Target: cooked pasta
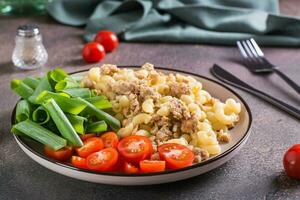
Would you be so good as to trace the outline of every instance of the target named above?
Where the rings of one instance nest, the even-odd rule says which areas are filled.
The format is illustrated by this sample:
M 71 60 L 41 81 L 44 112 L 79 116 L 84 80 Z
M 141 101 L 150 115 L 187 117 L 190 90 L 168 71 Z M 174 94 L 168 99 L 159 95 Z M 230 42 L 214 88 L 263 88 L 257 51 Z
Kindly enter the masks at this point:
M 95 67 L 89 70 L 88 74 L 82 81 L 82 86 L 96 89 L 97 94 L 107 96 L 112 103 L 112 109 L 115 113 L 115 115 L 122 123 L 122 128 L 117 132 L 121 138 L 133 134 L 146 136 L 151 138 L 155 145 L 166 143 L 176 143 L 181 144 L 193 149 L 199 162 L 206 159 L 210 156 L 218 154 L 221 152 L 220 142 L 230 142 L 230 137 L 229 128 L 234 126 L 239 119 L 239 114 L 241 111 L 241 104 L 231 98 L 223 102 L 211 96 L 208 91 L 204 90 L 201 83 L 191 76 L 187 76 L 180 74 L 166 74 L 155 70 L 153 64 L 147 63 L 140 68 L 136 70 L 125 68 L 119 68 L 115 65 L 105 64 L 100 67 Z M 201 159 L 198 157 L 202 155 Z

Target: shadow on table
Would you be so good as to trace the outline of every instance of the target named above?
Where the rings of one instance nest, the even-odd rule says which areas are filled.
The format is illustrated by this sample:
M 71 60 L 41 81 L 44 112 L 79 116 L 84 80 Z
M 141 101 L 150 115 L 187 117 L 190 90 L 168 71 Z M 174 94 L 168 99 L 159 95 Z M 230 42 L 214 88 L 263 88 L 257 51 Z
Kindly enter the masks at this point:
M 8 74 L 21 71 L 21 70 L 14 66 L 14 65 L 11 61 L 9 62 L 0 63 L 0 70 L 1 74 Z

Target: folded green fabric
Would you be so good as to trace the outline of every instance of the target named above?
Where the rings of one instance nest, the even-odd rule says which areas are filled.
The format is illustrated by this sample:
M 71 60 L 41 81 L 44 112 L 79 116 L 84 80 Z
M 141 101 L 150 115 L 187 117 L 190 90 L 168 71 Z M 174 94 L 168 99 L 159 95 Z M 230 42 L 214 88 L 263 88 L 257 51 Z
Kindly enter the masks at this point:
M 264 0 L 260 1 L 246 0 L 126 0 L 128 1 L 116 0 L 54 0 L 49 4 L 48 9 L 49 14 L 58 21 L 67 25 L 80 26 L 86 25 L 86 33 L 83 37 L 88 41 L 92 40 L 94 36 L 99 30 L 108 29 L 118 33 L 120 38 L 125 41 L 152 42 L 198 43 L 229 45 L 235 45 L 237 40 L 246 39 L 252 37 L 256 39 L 260 45 L 275 46 L 300 46 L 300 19 L 293 17 L 279 15 L 278 0 Z

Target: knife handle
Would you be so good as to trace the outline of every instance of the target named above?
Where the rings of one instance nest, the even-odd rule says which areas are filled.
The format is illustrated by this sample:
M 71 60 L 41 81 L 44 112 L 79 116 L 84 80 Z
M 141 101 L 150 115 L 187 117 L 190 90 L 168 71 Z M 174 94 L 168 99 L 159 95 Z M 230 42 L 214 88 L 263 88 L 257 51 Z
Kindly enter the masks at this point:
M 211 69 L 212 74 L 218 78 L 219 79 L 225 82 L 238 88 L 248 92 L 270 103 L 280 109 L 284 111 L 285 111 L 299 120 L 300 120 L 300 110 L 292 106 L 261 91 L 254 88 L 241 80 L 227 71 L 216 64 L 214 64 L 214 65 Z

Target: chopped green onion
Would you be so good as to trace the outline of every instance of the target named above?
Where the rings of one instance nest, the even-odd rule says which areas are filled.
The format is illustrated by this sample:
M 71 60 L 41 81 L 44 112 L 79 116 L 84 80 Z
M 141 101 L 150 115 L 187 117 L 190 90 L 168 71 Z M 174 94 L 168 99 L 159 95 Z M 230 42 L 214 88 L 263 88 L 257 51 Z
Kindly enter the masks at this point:
M 40 104 L 49 99 L 53 98 L 59 106 L 63 111 L 72 114 L 77 115 L 81 112 L 86 108 L 86 104 L 76 98 L 69 98 L 60 94 L 47 91 L 43 91 L 36 99 L 36 102 Z
M 70 75 L 69 77 L 73 79 L 75 81 L 79 83 L 82 81 L 83 77 L 84 76 L 76 75 Z
M 14 125 L 12 128 L 12 132 L 16 134 L 20 133 L 20 132 L 43 144 L 47 145 L 55 150 L 61 149 L 61 148 L 65 147 L 67 143 L 66 140 L 55 134 L 43 127 L 35 123 L 28 119 L 27 120 Z
M 15 92 L 20 96 L 25 99 L 28 99 L 34 92 L 34 90 L 29 86 L 22 81 L 18 79 L 16 79 L 11 81 L 11 89 Z
M 35 110 L 33 111 L 32 116 L 32 120 L 37 123 L 41 125 L 46 123 L 50 120 L 50 116 L 48 112 L 41 106 L 40 106 Z
M 107 130 L 107 125 L 105 121 L 97 121 L 99 122 L 95 122 L 87 125 L 87 127 L 86 131 L 89 132 L 93 132 L 98 133 L 103 132 Z
M 93 97 L 84 99 L 91 103 L 99 109 L 107 109 L 112 108 L 112 104 L 109 100 L 108 101 L 106 97 L 102 96 L 97 96 Z
M 84 134 L 85 130 L 84 123 L 85 121 L 86 123 L 87 119 L 83 117 L 69 114 L 66 114 L 66 116 L 69 120 L 76 132 L 80 134 Z
M 16 121 L 19 122 L 24 121 L 30 118 L 30 110 L 31 110 L 29 102 L 26 100 L 20 100 L 17 105 L 16 110 Z
M 30 102 L 35 104 L 36 102 L 36 98 L 41 92 L 46 91 L 52 91 L 52 88 L 48 80 L 47 76 L 44 76 L 41 80 L 39 84 L 34 91 L 32 95 L 32 96 L 29 97 L 29 100 Z
M 55 68 L 57 69 L 52 70 L 47 73 L 47 76 L 49 81 L 53 87 L 55 86 L 57 82 L 64 80 L 68 75 L 65 71 L 59 68 Z
M 80 84 L 70 77 L 66 78 L 65 79 L 58 82 L 55 86 L 55 90 L 57 91 L 61 91 L 66 89 L 75 88 L 79 88 L 80 86 Z
M 34 90 L 38 85 L 40 81 L 38 78 L 32 77 L 26 77 L 23 81 L 23 82 Z
M 99 109 L 92 104 L 86 100 L 83 99 L 79 97 L 77 99 L 81 100 L 84 103 L 86 103 L 87 107 L 86 106 L 86 111 L 92 113 L 90 114 L 94 116 L 99 120 L 103 120 L 109 125 L 110 125 L 113 130 L 117 131 L 121 126 L 120 121 L 107 113 Z
M 41 105 L 47 110 L 50 115 L 52 119 L 56 125 L 62 136 L 72 144 L 76 146 L 82 146 L 83 144 L 82 140 L 80 138 L 77 134 L 75 130 L 70 122 L 59 106 L 53 98 L 51 98 Z
M 71 97 L 75 97 L 90 98 L 91 96 L 91 90 L 87 88 L 70 88 L 68 89 L 62 90 L 62 92 L 63 92 L 71 96 Z

